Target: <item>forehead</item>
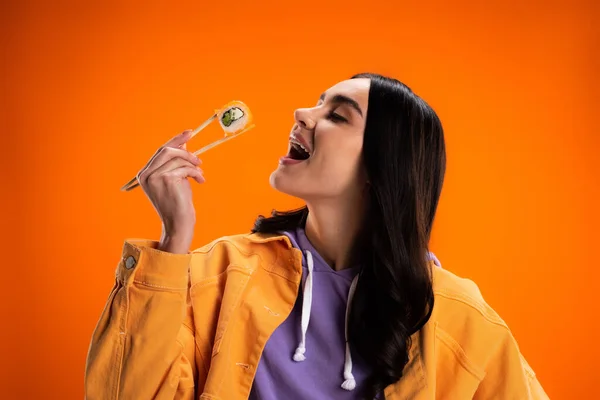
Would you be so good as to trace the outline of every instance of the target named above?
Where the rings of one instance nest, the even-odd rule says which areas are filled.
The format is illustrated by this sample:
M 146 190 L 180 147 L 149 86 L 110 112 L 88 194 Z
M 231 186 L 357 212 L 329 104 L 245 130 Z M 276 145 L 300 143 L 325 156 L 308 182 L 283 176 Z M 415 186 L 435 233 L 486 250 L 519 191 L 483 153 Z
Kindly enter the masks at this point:
M 366 78 L 360 78 L 358 79 L 351 79 L 342 81 L 327 89 L 326 94 L 327 97 L 340 94 L 351 98 L 358 102 L 361 108 L 366 109 L 368 102 L 370 84 L 370 80 Z

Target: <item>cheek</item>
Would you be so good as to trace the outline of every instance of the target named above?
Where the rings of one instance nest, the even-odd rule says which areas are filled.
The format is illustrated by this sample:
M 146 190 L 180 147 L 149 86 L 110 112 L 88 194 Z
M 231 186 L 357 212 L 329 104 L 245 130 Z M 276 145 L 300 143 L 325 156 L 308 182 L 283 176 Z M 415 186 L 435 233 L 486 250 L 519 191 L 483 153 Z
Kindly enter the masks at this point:
M 317 168 L 322 176 L 342 180 L 353 179 L 359 170 L 360 164 L 362 157 L 362 138 L 348 137 L 338 140 L 328 140 L 334 138 L 332 137 L 323 140 L 319 147 L 317 156 L 314 161 L 313 165 Z

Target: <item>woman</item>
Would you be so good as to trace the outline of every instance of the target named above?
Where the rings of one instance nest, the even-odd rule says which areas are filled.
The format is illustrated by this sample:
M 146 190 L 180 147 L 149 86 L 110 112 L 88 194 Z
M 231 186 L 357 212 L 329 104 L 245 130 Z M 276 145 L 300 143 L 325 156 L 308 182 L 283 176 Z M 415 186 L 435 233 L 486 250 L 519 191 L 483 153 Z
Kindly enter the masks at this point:
M 154 155 L 137 177 L 161 218 L 164 230 L 159 242 L 126 240 L 115 284 L 93 336 L 86 368 L 87 399 L 315 399 L 541 399 L 547 397 L 504 322 L 484 301 L 476 285 L 441 268 L 427 248 L 444 177 L 445 149 L 442 125 L 432 108 L 399 81 L 373 74 L 361 74 L 327 89 L 315 107 L 297 110 L 287 153 L 269 179 L 275 189 L 304 200 L 307 206 L 294 212 L 275 213 L 269 218 L 259 217 L 250 234 L 221 238 L 190 253 L 196 220 L 188 177 L 203 183 L 200 161 L 184 148 L 190 131 L 173 138 Z

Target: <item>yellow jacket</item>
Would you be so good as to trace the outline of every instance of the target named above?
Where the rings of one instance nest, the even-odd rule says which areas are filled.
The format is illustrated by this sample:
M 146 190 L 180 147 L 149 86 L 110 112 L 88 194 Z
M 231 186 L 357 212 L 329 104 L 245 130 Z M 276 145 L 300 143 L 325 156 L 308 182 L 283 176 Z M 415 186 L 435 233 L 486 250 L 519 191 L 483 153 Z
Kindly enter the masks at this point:
M 142 240 L 125 240 L 113 288 L 93 335 L 86 364 L 85 391 L 87 400 L 114 399 L 182 399 L 235 400 L 247 399 L 263 349 L 272 332 L 283 322 L 293 308 L 301 281 L 302 255 L 285 236 L 249 234 L 221 238 L 186 255 L 172 254 L 156 250 L 157 242 Z M 385 388 L 385 400 L 418 399 L 549 399 L 522 355 L 507 325 L 485 302 L 476 285 L 441 268 L 432 268 L 435 305 L 429 322 L 414 335 L 407 365 L 401 380 Z

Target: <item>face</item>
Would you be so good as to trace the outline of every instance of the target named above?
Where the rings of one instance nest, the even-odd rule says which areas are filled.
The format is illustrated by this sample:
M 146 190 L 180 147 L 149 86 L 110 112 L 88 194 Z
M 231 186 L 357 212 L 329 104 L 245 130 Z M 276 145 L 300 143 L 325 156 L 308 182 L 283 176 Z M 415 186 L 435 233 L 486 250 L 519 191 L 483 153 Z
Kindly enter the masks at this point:
M 340 82 L 323 93 L 314 107 L 298 109 L 294 112 L 295 123 L 290 134 L 287 155 L 280 159 L 278 168 L 272 173 L 270 180 L 272 187 L 287 194 L 309 201 L 326 198 L 333 199 L 353 195 L 362 191 L 366 183 L 366 179 L 361 155 L 367 111 L 370 79 L 352 79 Z

